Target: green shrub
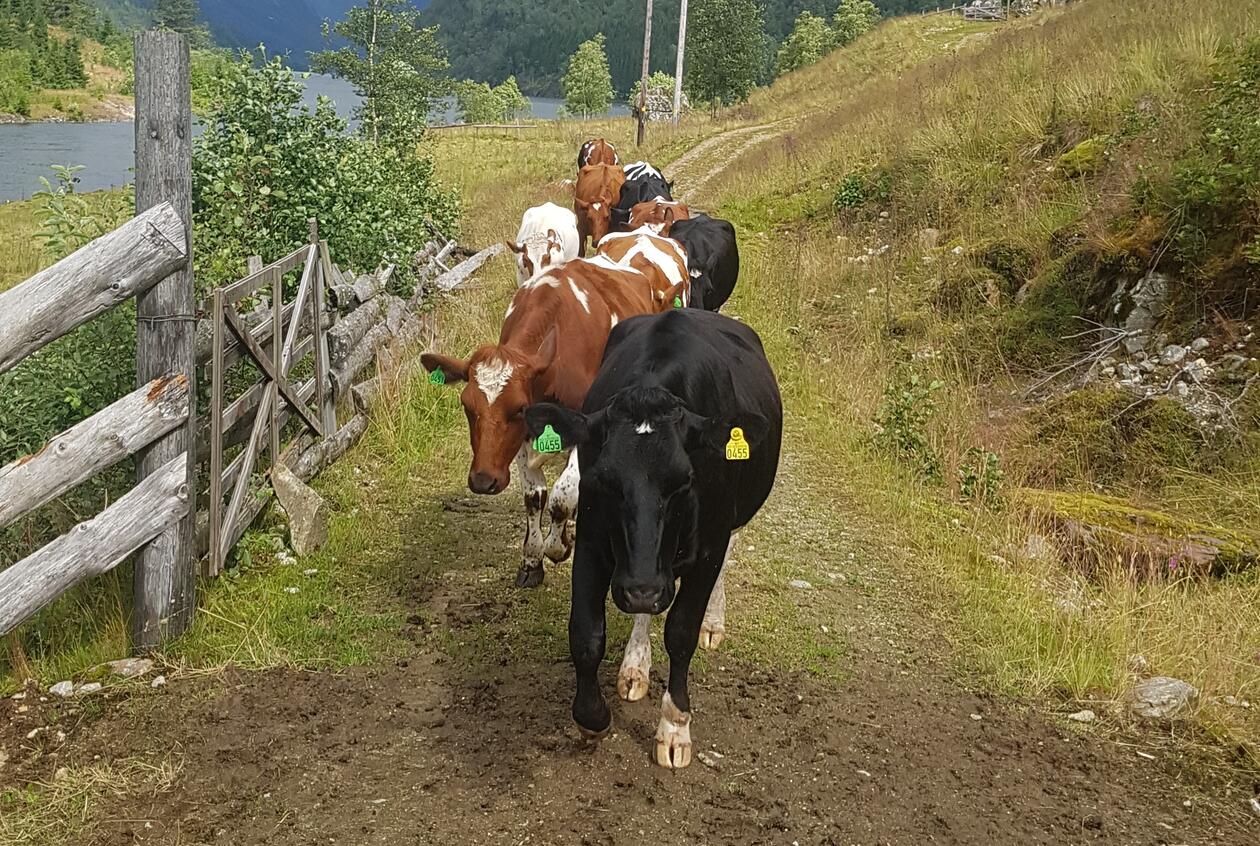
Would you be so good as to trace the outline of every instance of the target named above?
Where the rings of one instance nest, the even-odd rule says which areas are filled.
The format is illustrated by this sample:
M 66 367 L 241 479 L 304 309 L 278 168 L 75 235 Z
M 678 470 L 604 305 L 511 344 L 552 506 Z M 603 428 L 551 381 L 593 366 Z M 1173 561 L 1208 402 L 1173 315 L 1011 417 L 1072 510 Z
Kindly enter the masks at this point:
M 130 303 L 107 312 L 46 347 L 0 378 L 0 465 L 38 449 L 52 437 L 105 407 L 132 389 L 135 381 L 134 349 L 135 309 Z M 91 202 L 75 192 L 76 176 L 82 167 L 54 167 L 57 185 L 43 179 L 44 189 L 35 195 L 42 230 L 37 234 L 51 260 L 60 259 L 131 218 L 134 202 L 129 192 L 119 192 Z
M 30 59 L 26 53 L 20 50 L 0 50 L 0 113 L 5 113 L 29 116 L 30 99 L 34 86 Z
M 1177 257 L 1204 280 L 1211 280 L 1240 255 L 1254 267 L 1260 264 L 1260 38 L 1224 55 L 1209 98 L 1202 111 L 1203 133 L 1200 140 L 1175 163 L 1166 196 L 1156 198 L 1166 208 L 1173 208 L 1174 240 Z
M 250 254 L 274 260 L 307 242 L 307 218 L 315 217 L 336 261 L 360 269 L 374 267 L 384 260 L 398 263 L 395 279 L 405 293 L 414 278 L 410 257 L 431 237 L 427 221 L 449 233 L 459 216 L 456 196 L 436 183 L 431 160 L 412 150 L 348 135 L 346 123 L 325 98 L 312 110 L 302 104 L 303 86 L 278 58 L 256 67 L 243 55 L 235 73 L 224 76 L 205 117 L 206 130 L 196 143 L 193 164 L 194 219 L 198 282 L 204 289 L 244 275 Z
M 1087 176 L 1097 173 L 1106 163 L 1108 152 L 1108 139 L 1100 137 L 1086 139 L 1060 156 L 1057 163 L 1058 170 L 1066 176 L 1075 178 Z
M 877 428 L 875 443 L 887 455 L 910 468 L 918 476 L 928 481 L 939 482 L 942 474 L 941 460 L 929 441 L 928 426 L 936 411 L 935 395 L 944 385 L 938 381 L 926 381 L 918 373 L 906 370 L 901 372 L 886 386 L 882 403 L 876 418 Z
M 965 453 L 963 461 L 958 469 L 959 495 L 962 500 L 993 508 L 1000 503 L 1002 487 L 1005 481 L 1005 475 L 1001 467 L 1001 459 L 996 453 L 973 446 Z
M 878 169 L 862 169 L 849 172 L 843 177 L 833 197 L 833 207 L 836 212 L 861 208 L 872 202 L 886 202 L 892 198 L 892 178 L 889 172 Z

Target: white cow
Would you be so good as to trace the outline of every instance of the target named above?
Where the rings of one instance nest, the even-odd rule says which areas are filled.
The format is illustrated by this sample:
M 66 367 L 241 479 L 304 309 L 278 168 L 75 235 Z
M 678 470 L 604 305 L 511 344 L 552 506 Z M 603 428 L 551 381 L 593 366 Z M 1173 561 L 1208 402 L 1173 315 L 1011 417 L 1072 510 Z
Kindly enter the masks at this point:
M 518 286 L 524 286 L 551 268 L 576 258 L 579 250 L 579 240 L 576 216 L 572 210 L 550 203 L 526 210 L 515 242 L 509 242 L 507 246 L 517 254 Z

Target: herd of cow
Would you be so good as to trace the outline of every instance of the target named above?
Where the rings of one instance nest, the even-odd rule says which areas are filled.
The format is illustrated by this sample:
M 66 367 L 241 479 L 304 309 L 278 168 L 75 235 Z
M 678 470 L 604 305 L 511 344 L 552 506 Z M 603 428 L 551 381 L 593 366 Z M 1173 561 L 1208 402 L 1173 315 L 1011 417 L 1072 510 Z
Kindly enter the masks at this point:
M 735 230 L 728 222 L 695 213 L 672 199 L 671 186 L 656 169 L 643 162 L 622 166 L 612 145 L 598 138 L 581 147 L 573 212 L 549 203 L 526 212 L 516 241 L 509 245 L 516 254 L 519 287 L 508 309 L 497 343 L 481 346 L 464 360 L 427 352 L 421 360 L 436 384 L 466 383 L 460 397 L 468 419 L 472 451 L 468 487 L 477 494 L 498 494 L 508 486 L 514 460 L 523 484 L 527 516 L 523 558 L 516 586 L 533 587 L 543 582 L 543 557 L 558 563 L 573 555 L 569 643 L 577 677 L 572 716 L 586 733 L 602 736 L 612 724 L 610 712 L 596 674 L 605 654 L 605 605 L 610 589 L 616 606 L 635 618 L 616 686 L 623 700 L 639 701 L 649 690 L 651 616 L 668 610 L 664 641 L 671 662 L 656 737 L 655 760 L 664 767 L 681 768 L 691 763 L 689 666 L 697 645 L 715 649 L 725 636 L 725 592 L 722 577 L 739 531 L 763 505 L 775 480 L 782 437 L 782 408 L 776 379 L 754 330 L 716 312 L 732 294 L 740 269 Z M 564 467 L 549 496 L 543 469 L 554 460 Z M 596 255 L 585 258 L 589 238 Z

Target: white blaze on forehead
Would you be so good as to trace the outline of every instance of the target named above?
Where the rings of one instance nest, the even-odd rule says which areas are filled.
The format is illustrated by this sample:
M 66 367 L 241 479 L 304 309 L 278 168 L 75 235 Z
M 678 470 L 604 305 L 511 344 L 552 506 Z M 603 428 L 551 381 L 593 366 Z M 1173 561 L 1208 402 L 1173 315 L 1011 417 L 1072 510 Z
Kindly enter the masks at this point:
M 510 362 L 492 359 L 477 365 L 474 369 L 474 377 L 478 386 L 486 397 L 488 403 L 492 405 L 499 397 L 513 375 L 514 369 Z
M 636 426 L 636 432 L 641 435 L 651 434 L 655 431 L 649 422 L 645 421 Z
M 589 305 L 589 298 L 586 292 L 578 287 L 571 277 L 567 281 L 572 292 L 587 314 L 591 313 Z

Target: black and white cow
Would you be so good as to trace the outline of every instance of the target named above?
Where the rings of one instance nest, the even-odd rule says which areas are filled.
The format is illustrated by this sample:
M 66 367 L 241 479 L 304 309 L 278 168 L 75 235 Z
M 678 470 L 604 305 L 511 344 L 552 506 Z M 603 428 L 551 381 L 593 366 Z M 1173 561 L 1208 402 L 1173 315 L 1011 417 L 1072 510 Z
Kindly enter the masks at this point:
M 611 715 L 596 676 L 605 652 L 605 602 L 610 589 L 617 607 L 637 617 L 618 680 L 619 695 L 630 701 L 646 695 L 650 661 L 649 616 L 670 610 L 665 625 L 665 645 L 669 658 L 669 681 L 657 730 L 655 756 L 661 766 L 680 769 L 692 761 L 688 669 L 699 639 L 706 647 L 706 618 L 724 610 L 724 593 L 715 589 L 735 541 L 735 533 L 755 515 L 770 493 L 776 476 L 782 435 L 782 407 L 777 383 L 756 332 L 735 320 L 707 311 L 679 309 L 659 315 L 630 318 L 612 331 L 601 368 L 580 412 L 547 403 L 530 407 L 525 414 L 531 435 L 551 426 L 567 444 L 577 445 L 581 477 L 569 636 L 577 683 L 572 713 L 581 729 L 599 735 L 610 727 Z
M 730 297 L 738 280 L 740 261 L 735 229 L 730 222 L 698 212 L 688 219 L 672 221 L 662 229 L 662 234 L 677 241 L 685 247 L 691 274 L 693 278 L 691 306 L 717 312 Z
M 672 201 L 672 186 L 660 171 L 646 162 L 640 161 L 624 165 L 626 181 L 622 187 L 620 196 L 612 211 L 612 223 L 614 228 L 625 232 L 630 226 L 631 212 L 635 205 L 659 198 Z

